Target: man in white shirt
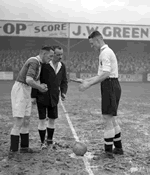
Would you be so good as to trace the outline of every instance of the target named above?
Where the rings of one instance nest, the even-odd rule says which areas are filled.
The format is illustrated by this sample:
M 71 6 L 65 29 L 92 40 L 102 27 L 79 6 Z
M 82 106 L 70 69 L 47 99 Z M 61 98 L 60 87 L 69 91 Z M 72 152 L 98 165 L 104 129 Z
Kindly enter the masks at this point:
M 118 64 L 116 56 L 111 48 L 110 48 L 106 45 L 100 32 L 99 31 L 95 31 L 88 37 L 91 47 L 96 50 L 100 51 L 98 72 L 97 76 L 87 79 L 80 81 L 82 82 L 78 90 L 83 91 L 96 84 L 101 83 L 101 109 L 104 121 L 105 128 L 104 133 L 104 147 L 105 149 L 104 158 L 114 158 L 113 153 L 116 154 L 123 154 L 123 152 L 121 140 L 121 129 L 115 118 L 116 115 L 117 117 L 117 111 L 121 95 L 121 88 L 120 84 L 118 80 Z M 113 151 L 113 143 L 115 147 Z

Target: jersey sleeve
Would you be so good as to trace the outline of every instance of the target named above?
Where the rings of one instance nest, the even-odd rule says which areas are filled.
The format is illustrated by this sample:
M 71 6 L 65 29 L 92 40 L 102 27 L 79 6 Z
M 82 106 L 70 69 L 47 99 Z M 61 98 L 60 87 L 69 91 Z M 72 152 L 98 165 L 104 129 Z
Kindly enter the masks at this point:
M 111 70 L 111 52 L 110 54 L 109 50 L 104 51 L 106 50 L 103 51 L 101 57 L 102 55 L 102 71 L 105 71 L 110 72 Z
M 34 61 L 30 61 L 29 64 L 28 70 L 26 76 L 28 76 L 34 78 L 36 77 L 37 72 L 39 65 L 39 64 L 36 60 Z
M 97 74 L 100 75 L 101 70 L 102 72 L 101 63 L 100 58 L 99 60 L 98 70 Z

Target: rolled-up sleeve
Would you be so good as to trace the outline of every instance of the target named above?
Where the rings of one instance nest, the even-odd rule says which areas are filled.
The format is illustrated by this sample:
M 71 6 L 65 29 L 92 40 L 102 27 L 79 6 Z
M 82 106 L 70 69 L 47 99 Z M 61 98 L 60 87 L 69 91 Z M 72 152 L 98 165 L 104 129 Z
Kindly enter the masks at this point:
M 37 73 L 37 72 L 39 65 L 37 61 L 37 63 L 35 62 L 30 62 L 26 76 L 28 76 L 34 78 L 38 75 L 36 75 Z
M 111 58 L 110 60 L 111 56 L 108 50 L 105 51 L 103 51 L 101 55 L 102 63 L 102 71 L 105 71 L 110 72 L 111 70 Z

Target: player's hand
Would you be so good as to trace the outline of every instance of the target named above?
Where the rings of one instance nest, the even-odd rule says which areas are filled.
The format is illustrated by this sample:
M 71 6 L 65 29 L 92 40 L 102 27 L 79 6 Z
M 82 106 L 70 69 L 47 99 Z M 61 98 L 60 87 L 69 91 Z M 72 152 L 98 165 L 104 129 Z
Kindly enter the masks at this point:
M 90 83 L 86 80 L 82 80 L 84 81 L 79 85 L 79 91 L 84 91 L 90 87 Z
M 65 101 L 66 97 L 66 94 L 62 93 L 61 96 L 61 100 L 64 101 Z
M 43 83 L 44 84 L 40 84 L 39 90 L 40 92 L 44 92 L 48 91 L 48 89 L 47 85 Z
M 32 98 L 31 101 L 34 106 L 36 103 L 36 98 Z

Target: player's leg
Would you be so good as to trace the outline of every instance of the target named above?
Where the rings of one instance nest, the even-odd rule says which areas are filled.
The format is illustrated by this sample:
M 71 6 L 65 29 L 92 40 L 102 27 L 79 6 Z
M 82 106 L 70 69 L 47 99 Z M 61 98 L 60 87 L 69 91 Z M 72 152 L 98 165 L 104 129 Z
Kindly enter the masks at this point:
M 33 151 L 30 147 L 29 149 L 29 130 L 30 120 L 30 116 L 25 116 L 23 122 L 22 126 L 20 130 L 20 139 L 21 137 L 20 146 L 20 152 L 23 153 L 33 153 Z
M 113 97 L 112 88 L 112 84 L 110 79 L 105 79 L 101 84 L 101 99 L 102 99 L 101 103 L 102 107 L 101 107 L 104 123 L 105 128 L 104 131 L 104 147 L 106 155 L 106 157 L 111 158 L 113 158 L 112 150 L 113 148 L 113 139 L 115 135 L 115 130 L 113 124 L 113 113 L 115 109 L 115 105 Z
M 120 127 L 118 122 L 116 118 L 117 114 L 117 112 L 118 108 L 121 95 L 121 87 L 118 80 L 117 80 L 113 82 L 114 92 L 115 90 L 116 103 L 117 107 L 115 116 L 113 118 L 113 123 L 115 130 L 115 136 L 113 140 L 115 148 L 113 151 L 114 154 L 121 154 L 122 156 L 123 152 L 122 146 L 121 135 L 121 127 Z
M 48 107 L 48 117 L 47 132 L 47 145 L 53 144 L 53 139 L 55 128 L 55 121 L 58 117 L 58 107 L 56 106 L 54 107 Z
M 14 123 L 10 133 L 10 151 L 13 152 L 17 152 L 19 149 L 19 142 L 20 130 L 23 123 L 23 117 L 15 117 L 14 115 Z
M 115 134 L 115 132 L 112 119 L 113 117 L 114 116 L 110 115 L 103 114 L 104 128 L 104 148 L 106 155 L 107 153 L 108 158 L 113 158 L 112 152 L 113 150 L 113 141 Z
M 22 126 L 20 130 L 20 135 L 21 139 L 20 144 L 20 152 L 23 153 L 31 153 L 34 151 L 30 148 L 29 147 L 29 126 L 30 122 L 31 110 L 32 107 L 30 93 L 31 95 L 31 87 L 24 84 L 21 84 L 21 85 L 23 92 L 23 102 L 25 105 L 24 110 L 25 108 L 24 118 Z
M 38 110 L 39 120 L 38 129 L 41 142 L 41 149 L 45 149 L 46 147 L 45 143 L 46 129 L 47 125 L 46 124 L 46 111 L 47 107 L 42 104 L 38 102 L 37 101 L 37 106 Z
M 20 130 L 23 123 L 23 119 L 25 114 L 25 107 L 26 103 L 25 105 L 23 98 L 23 93 L 21 85 L 17 82 L 16 81 L 12 88 L 11 93 L 11 98 L 12 112 L 14 119 L 14 123 L 10 133 L 10 150 L 11 152 L 15 152 L 18 151 L 19 146 L 19 142 Z
M 115 118 L 114 116 L 113 123 L 115 131 L 115 138 L 114 136 L 113 142 L 115 147 L 113 151 L 114 154 L 118 154 L 122 155 L 123 153 L 122 145 L 121 134 L 121 128 L 118 123 L 116 119 Z

